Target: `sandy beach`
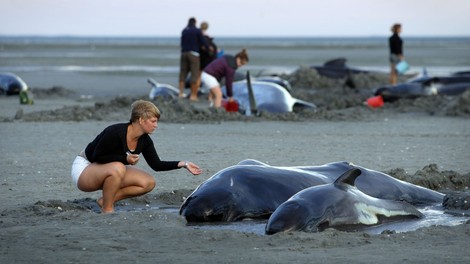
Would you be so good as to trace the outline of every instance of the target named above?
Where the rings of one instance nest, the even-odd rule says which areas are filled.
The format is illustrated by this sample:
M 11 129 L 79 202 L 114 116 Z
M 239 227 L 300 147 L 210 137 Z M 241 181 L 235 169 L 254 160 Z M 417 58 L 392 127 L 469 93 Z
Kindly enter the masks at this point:
M 277 166 L 318 165 L 335 161 L 347 161 L 379 171 L 404 173 L 406 180 L 412 181 L 433 167 L 438 178 L 455 179 L 432 187 L 444 192 L 468 191 L 468 181 L 470 170 L 470 123 L 467 115 L 447 116 L 441 112 L 415 111 L 395 105 L 379 109 L 370 109 L 364 106 L 299 115 L 247 117 L 210 111 L 201 106 L 183 108 L 186 102 L 170 104 L 156 101 L 163 113 L 158 130 L 151 136 L 161 157 L 167 160 L 192 160 L 204 169 L 203 175 L 193 176 L 182 170 L 153 173 L 157 181 L 157 187 L 150 193 L 142 197 L 126 200 L 117 205 L 117 213 L 109 215 L 98 214 L 95 202 L 101 192 L 82 193 L 73 185 L 70 175 L 71 163 L 80 150 L 107 125 L 128 120 L 130 98 L 115 99 L 109 103 L 59 95 L 45 97 L 37 96 L 33 105 L 19 105 L 17 97 L 1 97 L 1 144 L 0 165 L 3 170 L 1 174 L 0 195 L 2 202 L 0 209 L 0 263 L 268 263 L 342 263 L 347 261 L 353 263 L 462 263 L 470 261 L 470 253 L 466 250 L 470 237 L 470 222 L 455 226 L 432 226 L 405 233 L 386 232 L 374 236 L 363 232 L 343 232 L 332 229 L 319 233 L 290 232 L 271 236 L 226 228 L 207 228 L 203 226 L 188 226 L 183 218 L 178 215 L 178 208 L 184 198 L 201 183 L 218 171 L 248 158 L 255 159 Z M 136 165 L 150 172 L 150 168 L 143 162 Z

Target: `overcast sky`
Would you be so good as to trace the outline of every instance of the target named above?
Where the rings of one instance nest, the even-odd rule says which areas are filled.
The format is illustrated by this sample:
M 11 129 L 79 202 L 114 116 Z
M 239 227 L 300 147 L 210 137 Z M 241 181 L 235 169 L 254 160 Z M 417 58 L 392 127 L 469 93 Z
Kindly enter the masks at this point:
M 280 36 L 290 37 L 301 36 L 313 37 L 324 36 L 380 36 L 389 35 L 391 25 L 397 21 L 403 24 L 403 35 L 410 36 L 470 36 L 470 0 L 293 0 L 108 0 L 0 0 L 0 35 L 40 35 L 53 36 L 58 35 L 81 36 L 143 36 L 147 37 L 172 36 L 179 36 L 189 17 L 194 16 L 198 22 L 205 21 L 209 22 L 209 33 L 214 36 L 257 36 L 261 37 Z

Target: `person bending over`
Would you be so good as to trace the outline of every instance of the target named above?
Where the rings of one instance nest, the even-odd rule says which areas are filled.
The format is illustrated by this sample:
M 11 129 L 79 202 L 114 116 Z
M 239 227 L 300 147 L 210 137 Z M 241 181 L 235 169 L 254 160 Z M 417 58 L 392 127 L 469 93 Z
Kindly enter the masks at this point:
M 225 83 L 227 95 L 229 98 L 229 102 L 233 102 L 233 96 L 232 87 L 235 75 L 235 71 L 240 67 L 248 63 L 249 61 L 247 51 L 244 49 L 238 53 L 234 56 L 230 55 L 225 55 L 213 61 L 208 65 L 204 69 L 201 75 L 201 80 L 203 84 L 209 88 L 211 98 L 213 98 L 214 107 L 218 108 L 221 107 L 222 97 L 222 93 L 220 85 L 220 81 L 225 77 Z
M 114 202 L 128 198 L 142 195 L 153 190 L 156 184 L 155 179 L 148 173 L 132 166 L 138 164 L 141 153 L 148 165 L 155 171 L 164 171 L 185 168 L 194 175 L 199 175 L 202 171 L 196 164 L 186 161 L 161 161 L 156 151 L 152 140 L 149 134 L 153 133 L 158 126 L 158 121 L 160 117 L 160 110 L 150 101 L 138 100 L 131 105 L 132 110 L 130 122 L 114 124 L 107 127 L 75 158 L 71 169 L 72 179 L 80 191 L 89 192 L 102 190 L 102 196 L 96 201 L 104 214 L 114 212 Z

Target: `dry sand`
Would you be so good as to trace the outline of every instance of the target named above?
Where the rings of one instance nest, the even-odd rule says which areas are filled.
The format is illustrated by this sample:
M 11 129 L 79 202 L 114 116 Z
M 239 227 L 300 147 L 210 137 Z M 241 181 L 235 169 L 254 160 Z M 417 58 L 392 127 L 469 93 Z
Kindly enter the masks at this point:
M 250 157 L 277 166 L 319 165 L 329 162 L 346 160 L 368 168 L 388 172 L 393 175 L 443 192 L 468 191 L 470 166 L 470 123 L 467 113 L 452 114 L 434 106 L 446 103 L 446 109 L 454 107 L 459 99 L 431 99 L 439 102 L 419 104 L 419 100 L 400 105 L 389 105 L 382 109 L 370 109 L 359 105 L 349 108 L 337 107 L 329 111 L 273 116 L 248 117 L 211 111 L 201 105 L 191 106 L 184 102 L 156 102 L 162 108 L 163 116 L 158 129 L 152 136 L 161 157 L 168 160 L 188 159 L 200 165 L 205 173 L 196 177 L 183 170 L 154 173 L 158 186 L 148 195 L 117 204 L 118 212 L 110 215 L 97 214 L 94 201 L 101 193 L 82 193 L 73 186 L 70 175 L 71 163 L 79 151 L 107 125 L 128 120 L 129 103 L 135 98 L 116 98 L 110 103 L 77 98 L 61 95 L 54 97 L 37 97 L 33 106 L 19 106 L 17 97 L 0 97 L 0 135 L 0 164 L 2 171 L 0 178 L 0 263 L 341 263 L 345 262 L 358 263 L 461 263 L 470 262 L 470 224 L 425 227 L 412 232 L 371 235 L 361 232 L 348 233 L 330 229 L 320 233 L 293 232 L 268 236 L 247 232 L 189 226 L 176 212 L 183 199 L 202 182 L 218 171 Z M 143 162 L 136 165 L 150 172 L 150 168 Z M 435 175 L 432 180 L 425 179 L 427 175 Z

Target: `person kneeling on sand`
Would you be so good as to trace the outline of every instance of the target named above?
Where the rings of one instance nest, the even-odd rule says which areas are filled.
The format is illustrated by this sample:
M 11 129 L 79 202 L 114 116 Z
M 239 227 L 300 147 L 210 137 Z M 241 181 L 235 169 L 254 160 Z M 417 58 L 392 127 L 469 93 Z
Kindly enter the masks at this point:
M 74 160 L 71 171 L 73 181 L 81 191 L 88 192 L 102 190 L 102 197 L 96 200 L 103 213 L 109 213 L 114 212 L 114 203 L 120 200 L 145 194 L 153 190 L 156 184 L 155 180 L 149 173 L 131 166 L 138 163 L 141 153 L 150 167 L 156 171 L 164 171 L 185 168 L 194 175 L 199 175 L 202 171 L 196 164 L 186 161 L 161 161 L 156 151 L 150 135 L 158 126 L 158 121 L 160 117 L 160 110 L 150 101 L 138 100 L 133 103 L 130 121 L 126 123 L 122 123 L 111 125 L 104 129 Z
M 227 95 L 229 98 L 229 102 L 233 102 L 233 97 L 232 87 L 235 75 L 235 71 L 240 67 L 248 63 L 249 60 L 248 55 L 245 49 L 233 56 L 231 55 L 225 55 L 213 61 L 208 65 L 204 69 L 201 75 L 201 81 L 205 86 L 209 88 L 210 92 L 209 96 L 213 101 L 213 106 L 220 109 L 222 102 L 222 93 L 220 85 L 220 81 L 225 77 L 225 83 Z

